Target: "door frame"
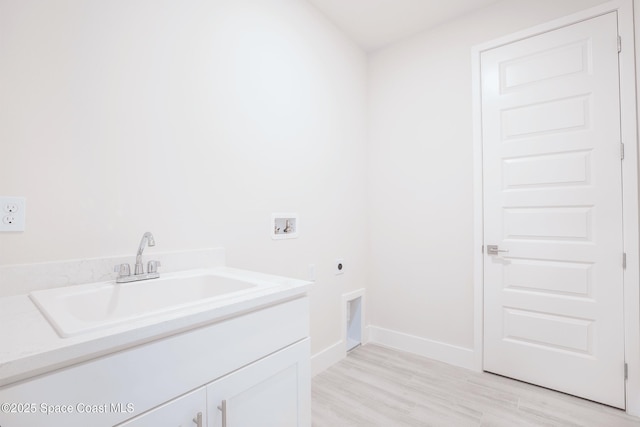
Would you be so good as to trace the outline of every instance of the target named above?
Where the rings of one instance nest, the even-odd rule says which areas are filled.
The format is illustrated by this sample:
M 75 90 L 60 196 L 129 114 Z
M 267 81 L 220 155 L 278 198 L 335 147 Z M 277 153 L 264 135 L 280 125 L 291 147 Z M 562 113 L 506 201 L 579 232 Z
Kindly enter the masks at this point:
M 624 354 L 628 369 L 628 378 L 626 382 L 626 413 L 640 417 L 640 259 L 638 173 L 638 122 L 636 86 L 636 52 L 634 36 L 634 0 L 613 0 L 592 8 L 472 47 L 472 81 L 474 172 L 474 271 L 473 275 L 474 289 L 474 365 L 477 370 L 483 370 L 483 314 L 484 308 L 483 291 L 484 287 L 483 250 L 484 243 L 482 121 L 480 56 L 482 52 L 519 40 L 573 24 L 614 11 L 618 13 L 619 34 L 622 40 L 622 49 L 619 55 L 620 74 L 621 134 L 625 149 L 625 158 L 622 164 L 624 247 L 626 255 L 626 267 L 623 271 L 624 315 Z M 640 25 L 640 0 L 636 1 L 636 20 Z M 637 41 L 640 48 L 640 33 Z M 640 62 L 640 50 L 637 55 Z

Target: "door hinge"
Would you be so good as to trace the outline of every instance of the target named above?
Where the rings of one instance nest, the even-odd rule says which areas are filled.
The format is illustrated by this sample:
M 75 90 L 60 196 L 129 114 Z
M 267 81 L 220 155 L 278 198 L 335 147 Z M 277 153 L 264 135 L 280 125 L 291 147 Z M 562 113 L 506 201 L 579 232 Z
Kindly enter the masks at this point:
M 627 263 L 626 259 L 627 259 L 626 253 L 623 253 L 622 264 L 623 269 L 626 269 Z
M 628 378 L 628 365 L 625 361 L 624 366 L 624 379 L 627 380 Z
M 622 52 L 621 51 L 621 46 L 622 48 L 621 41 L 621 36 L 618 35 L 617 40 L 617 45 L 618 53 Z
M 620 156 L 621 160 L 623 160 L 625 156 L 625 150 L 624 143 L 620 143 Z

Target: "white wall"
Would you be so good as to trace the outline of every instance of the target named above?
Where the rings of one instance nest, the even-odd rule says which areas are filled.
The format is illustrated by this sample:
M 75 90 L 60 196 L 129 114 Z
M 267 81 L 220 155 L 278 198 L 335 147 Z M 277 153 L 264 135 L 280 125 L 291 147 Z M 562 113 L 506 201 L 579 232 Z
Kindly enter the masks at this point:
M 0 194 L 27 197 L 27 232 L 0 235 L 0 265 L 133 254 L 143 231 L 153 231 L 158 244 L 151 252 L 226 246 L 229 265 L 306 279 L 308 264 L 316 264 L 318 280 L 312 289 L 312 353 L 332 347 L 341 337 L 340 295 L 367 286 L 367 319 L 375 328 L 432 344 L 471 349 L 473 345 L 473 201 L 471 79 L 471 46 L 598 4 L 603 0 L 505 0 L 370 55 L 369 59 L 305 1 L 295 0 L 0 0 Z M 270 213 L 276 211 L 298 211 L 301 221 L 301 238 L 275 242 L 268 237 Z M 333 276 L 333 261 L 344 257 L 346 274 Z M 365 147 L 365 115 L 369 114 L 369 146 Z
M 424 33 L 371 55 L 369 65 L 370 133 L 368 183 L 370 222 L 370 266 L 368 279 L 369 319 L 372 329 L 386 330 L 381 341 L 417 350 L 432 357 L 456 360 L 451 350 L 472 349 L 474 345 L 473 252 L 473 177 L 471 48 L 475 45 L 599 4 L 602 0 L 505 0 Z M 473 359 L 469 357 L 459 363 L 471 364 Z
M 365 256 L 365 136 L 366 56 L 303 0 L 0 0 L 0 195 L 27 197 L 27 229 L 25 233 L 0 234 L 0 265 L 134 254 L 143 231 L 153 231 L 158 245 L 147 252 L 224 246 L 229 265 L 305 279 L 311 262 L 316 265 L 318 279 L 311 292 L 313 353 L 340 340 L 340 295 L 364 286 Z M 286 241 L 271 241 L 269 226 L 271 212 L 292 211 L 300 214 L 300 238 Z M 333 260 L 343 256 L 348 269 L 343 276 L 333 276 Z

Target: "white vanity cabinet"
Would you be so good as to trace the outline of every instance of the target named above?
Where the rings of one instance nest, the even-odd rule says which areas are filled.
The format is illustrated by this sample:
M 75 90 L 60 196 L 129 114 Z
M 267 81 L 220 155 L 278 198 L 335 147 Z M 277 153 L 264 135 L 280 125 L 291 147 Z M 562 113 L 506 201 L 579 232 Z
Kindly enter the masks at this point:
M 30 412 L 0 412 L 0 427 L 78 426 L 109 427 L 116 425 L 130 427 L 165 426 L 197 427 L 197 414 L 202 412 L 202 427 L 222 426 L 222 408 L 226 409 L 226 427 L 310 427 L 310 365 L 308 296 L 301 296 L 230 315 L 209 324 L 186 326 L 170 335 L 57 370 L 0 388 L 0 403 L 29 404 Z M 67 408 L 65 413 L 55 412 L 61 407 Z M 52 407 L 52 413 L 45 412 Z
M 283 427 L 310 426 L 310 410 L 308 397 L 310 393 L 308 354 L 308 339 L 307 339 L 255 362 L 192 392 L 175 399 L 119 425 L 117 427 L 156 427 L 160 426 L 173 427 Z

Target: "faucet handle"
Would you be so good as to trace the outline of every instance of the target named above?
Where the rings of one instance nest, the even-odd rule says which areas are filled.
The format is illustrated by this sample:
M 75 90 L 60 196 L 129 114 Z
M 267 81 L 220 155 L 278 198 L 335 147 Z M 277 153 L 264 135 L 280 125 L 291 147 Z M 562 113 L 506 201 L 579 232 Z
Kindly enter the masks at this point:
M 160 265 L 161 267 L 161 262 L 156 260 L 152 260 L 148 262 L 147 267 L 147 273 L 149 274 L 153 273 L 157 273 L 157 270 Z
M 130 276 L 131 272 L 130 267 L 128 263 L 124 263 L 122 264 L 117 265 L 114 267 L 114 271 L 118 273 L 118 277 L 123 277 Z

